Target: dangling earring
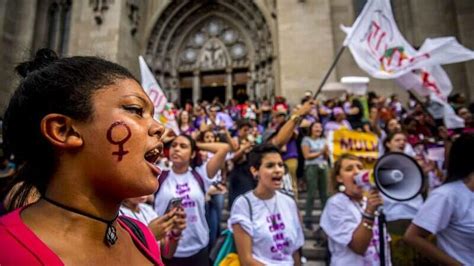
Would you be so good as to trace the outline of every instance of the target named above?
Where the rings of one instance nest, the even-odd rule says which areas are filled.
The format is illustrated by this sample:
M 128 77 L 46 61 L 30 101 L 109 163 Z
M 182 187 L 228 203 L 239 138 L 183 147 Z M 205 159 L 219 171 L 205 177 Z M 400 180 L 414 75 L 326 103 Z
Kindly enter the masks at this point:
M 344 192 L 346 189 L 346 187 L 342 184 L 341 183 L 338 187 L 338 191 L 340 192 Z

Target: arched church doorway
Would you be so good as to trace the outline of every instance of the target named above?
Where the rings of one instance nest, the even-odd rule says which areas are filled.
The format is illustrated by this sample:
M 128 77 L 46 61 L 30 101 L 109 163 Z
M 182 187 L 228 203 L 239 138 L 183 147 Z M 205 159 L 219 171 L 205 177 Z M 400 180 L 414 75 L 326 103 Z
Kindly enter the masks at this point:
M 274 95 L 274 82 L 273 66 L 274 62 L 272 38 L 268 25 L 258 7 L 250 0 L 173 0 L 164 10 L 156 22 L 150 35 L 145 55 L 145 59 L 152 68 L 165 92 L 171 100 L 183 103 L 188 100 L 196 101 L 200 99 L 211 100 L 218 96 L 222 103 L 232 98 L 243 100 L 248 97 L 255 98 Z

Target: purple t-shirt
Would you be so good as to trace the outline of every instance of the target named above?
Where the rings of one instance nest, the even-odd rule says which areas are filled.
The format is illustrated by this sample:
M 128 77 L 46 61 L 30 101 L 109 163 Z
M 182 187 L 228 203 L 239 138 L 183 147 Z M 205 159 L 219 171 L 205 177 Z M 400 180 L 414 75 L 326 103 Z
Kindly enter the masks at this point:
M 297 143 L 295 139 L 291 139 L 286 145 L 286 153 L 285 151 L 282 155 L 283 160 L 291 159 L 294 158 L 298 158 Z
M 192 127 L 194 126 L 190 126 L 185 130 L 183 131 L 180 127 L 180 131 L 183 135 L 184 134 L 191 136 L 194 131 L 196 131 L 196 128 Z
M 202 124 L 205 120 L 204 117 L 202 117 L 198 116 L 194 121 L 194 128 L 199 129 L 201 125 L 201 122 Z

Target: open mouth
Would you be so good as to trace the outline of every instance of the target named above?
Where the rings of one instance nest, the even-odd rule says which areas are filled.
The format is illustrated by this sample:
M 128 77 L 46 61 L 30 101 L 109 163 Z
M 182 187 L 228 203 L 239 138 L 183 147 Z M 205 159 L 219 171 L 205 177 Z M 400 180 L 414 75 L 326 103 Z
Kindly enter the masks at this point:
M 145 160 L 155 165 L 160 157 L 161 153 L 162 150 L 161 145 L 159 145 L 146 153 L 144 157 L 145 157 Z
M 277 182 L 281 182 L 282 181 L 282 177 L 272 177 L 272 181 Z

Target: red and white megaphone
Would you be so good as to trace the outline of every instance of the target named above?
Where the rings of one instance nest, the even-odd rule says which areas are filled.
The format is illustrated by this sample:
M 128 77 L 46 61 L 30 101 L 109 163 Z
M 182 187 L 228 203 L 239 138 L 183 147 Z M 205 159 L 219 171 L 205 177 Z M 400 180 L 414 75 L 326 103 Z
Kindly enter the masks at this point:
M 373 172 L 370 170 L 363 170 L 356 175 L 355 180 L 356 185 L 357 185 L 361 187 L 365 190 L 368 190 L 376 186 L 373 178 Z

